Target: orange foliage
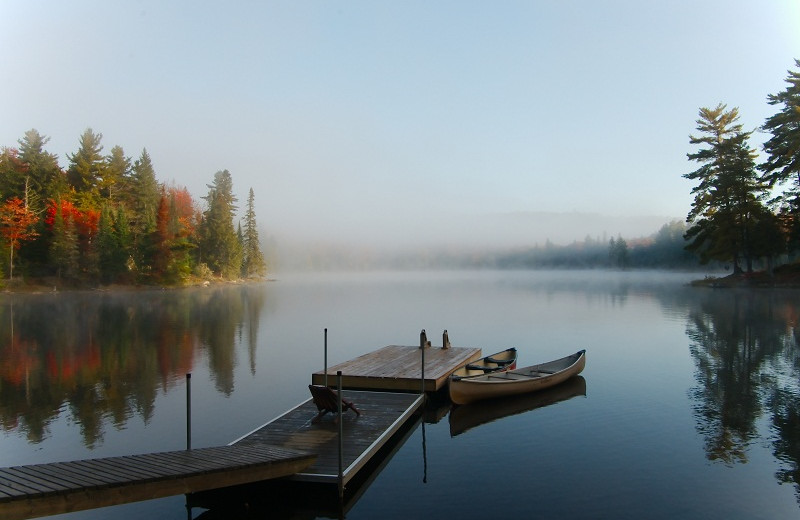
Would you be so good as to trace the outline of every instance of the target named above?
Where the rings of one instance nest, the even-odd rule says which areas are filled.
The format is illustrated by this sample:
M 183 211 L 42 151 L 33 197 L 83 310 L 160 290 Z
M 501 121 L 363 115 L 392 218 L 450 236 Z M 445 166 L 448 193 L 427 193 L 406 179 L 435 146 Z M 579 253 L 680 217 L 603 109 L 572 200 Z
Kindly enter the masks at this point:
M 91 238 L 95 236 L 99 228 L 100 211 L 93 209 L 80 210 L 73 204 L 69 201 L 61 200 L 61 209 L 62 217 L 65 223 L 70 222 L 75 225 L 76 232 L 82 237 Z M 51 199 L 46 212 L 45 223 L 51 230 L 55 221 L 55 217 L 57 210 L 57 202 Z
M 9 242 L 14 249 L 19 249 L 20 245 L 20 241 L 29 240 L 39 234 L 29 228 L 38 221 L 38 217 L 25 206 L 22 200 L 16 197 L 7 200 L 4 205 L 0 208 L 0 232 Z
M 183 237 L 192 235 L 195 230 L 198 212 L 195 208 L 195 203 L 186 187 L 180 188 L 172 186 L 167 189 L 167 194 L 174 202 L 176 215 L 181 227 L 181 231 L 178 235 Z

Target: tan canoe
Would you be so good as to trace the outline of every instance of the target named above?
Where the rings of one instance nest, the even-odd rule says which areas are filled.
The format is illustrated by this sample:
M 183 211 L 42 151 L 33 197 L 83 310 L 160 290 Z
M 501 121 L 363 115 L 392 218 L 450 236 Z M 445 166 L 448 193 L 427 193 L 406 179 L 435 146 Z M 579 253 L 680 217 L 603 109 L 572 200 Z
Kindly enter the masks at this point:
M 557 360 L 518 369 L 459 378 L 451 378 L 449 382 L 449 392 L 451 401 L 456 404 L 464 404 L 483 399 L 502 397 L 537 391 L 557 385 L 576 375 L 580 374 L 585 366 L 585 349 L 574 354 Z

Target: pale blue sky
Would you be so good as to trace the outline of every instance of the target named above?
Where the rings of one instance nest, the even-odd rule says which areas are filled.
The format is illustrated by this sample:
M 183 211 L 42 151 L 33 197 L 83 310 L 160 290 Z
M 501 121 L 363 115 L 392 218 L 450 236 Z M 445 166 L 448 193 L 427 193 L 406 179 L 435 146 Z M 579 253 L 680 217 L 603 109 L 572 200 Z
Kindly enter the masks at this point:
M 58 155 L 64 167 L 87 126 L 102 134 L 106 152 L 118 144 L 134 159 L 147 147 L 160 179 L 187 186 L 199 200 L 216 170 L 229 169 L 242 206 L 250 186 L 256 191 L 257 217 L 267 233 L 398 241 L 470 231 L 451 227 L 454 218 L 520 212 L 588 212 L 612 216 L 685 218 L 691 203 L 691 183 L 680 176 L 694 168 L 685 160 L 699 107 L 723 102 L 740 108 L 745 128 L 754 129 L 777 109 L 766 104 L 766 95 L 784 90 L 786 73 L 800 56 L 800 1 L 643 1 L 308 1 L 262 2 L 60 1 L 2 0 L 3 79 L 0 83 L 0 146 L 14 146 L 30 127 L 51 138 L 48 150 Z M 758 146 L 765 136 L 755 135 L 753 145 Z

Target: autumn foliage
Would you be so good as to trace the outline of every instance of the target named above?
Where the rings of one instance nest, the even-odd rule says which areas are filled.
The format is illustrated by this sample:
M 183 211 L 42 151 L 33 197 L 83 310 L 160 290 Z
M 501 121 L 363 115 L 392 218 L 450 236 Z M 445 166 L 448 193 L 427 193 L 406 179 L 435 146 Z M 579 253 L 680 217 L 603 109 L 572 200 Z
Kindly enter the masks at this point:
M 217 172 L 207 198 L 208 208 L 203 211 L 186 188 L 158 183 L 149 153 L 145 149 L 137 159 L 126 157 L 121 147 L 115 145 L 109 155 L 103 155 L 102 136 L 88 128 L 81 137 L 78 152 L 67 155 L 70 164 L 62 170 L 56 157 L 42 148 L 48 139 L 31 129 L 19 142 L 19 148 L 0 148 L 0 232 L 8 254 L 0 256 L 0 268 L 12 277 L 15 258 L 26 276 L 55 279 L 52 284 L 87 285 L 118 283 L 138 283 L 178 284 L 197 276 L 239 277 L 244 273 L 253 274 L 242 265 L 242 247 L 233 223 L 236 197 L 232 194 L 232 181 L 228 172 Z M 255 225 L 250 217 L 247 225 Z

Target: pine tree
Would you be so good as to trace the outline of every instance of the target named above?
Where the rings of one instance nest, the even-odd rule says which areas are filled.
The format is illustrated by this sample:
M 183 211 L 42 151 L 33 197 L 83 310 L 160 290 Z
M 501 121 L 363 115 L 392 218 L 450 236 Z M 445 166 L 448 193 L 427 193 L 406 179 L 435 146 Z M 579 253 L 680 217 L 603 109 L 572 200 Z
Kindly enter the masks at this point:
M 105 158 L 102 154 L 102 133 L 95 134 L 90 127 L 81 136 L 79 149 L 75 154 L 69 155 L 70 165 L 67 171 L 67 180 L 76 193 L 78 205 L 84 208 L 94 208 L 99 207 L 100 197 L 100 188 L 106 173 L 107 166 Z
M 104 205 L 101 211 L 97 239 L 99 254 L 99 269 L 101 282 L 106 284 L 112 282 L 120 271 L 120 269 L 116 262 L 118 257 L 117 252 L 117 242 L 114 233 L 112 213 L 108 205 Z
M 18 141 L 19 145 L 19 158 L 26 166 L 29 190 L 28 197 L 28 204 L 32 211 L 38 214 L 43 212 L 46 208 L 49 200 L 57 198 L 66 191 L 67 183 L 66 176 L 59 166 L 57 156 L 45 151 L 44 147 L 49 141 L 49 137 L 42 136 L 34 129 L 25 132 L 24 137 Z
M 209 190 L 208 194 L 204 199 L 207 205 L 199 231 L 201 261 L 205 263 L 213 272 L 226 278 L 233 278 L 239 275 L 241 268 L 242 249 L 239 243 L 233 221 L 236 208 L 236 200 L 232 190 L 232 179 L 230 173 L 226 170 L 216 172 L 213 184 L 208 185 Z
M 145 148 L 132 167 L 129 181 L 130 193 L 126 194 L 127 203 L 131 211 L 130 227 L 132 235 L 132 256 L 137 269 L 145 272 L 152 264 L 155 255 L 151 236 L 156 228 L 156 215 L 161 196 L 161 189 L 156 179 L 155 172 L 148 152 Z
M 755 153 L 747 143 L 752 132 L 743 132 L 741 124 L 737 123 L 739 117 L 737 107 L 728 111 L 723 103 L 712 109 L 700 108 L 697 130 L 701 132 L 700 137 L 690 136 L 690 144 L 706 146 L 696 152 L 687 154 L 689 160 L 700 162 L 702 167 L 682 177 L 698 181 L 698 185 L 691 192 L 696 196 L 686 222 L 691 224 L 686 233 L 687 249 L 699 253 L 701 262 L 706 263 L 711 260 L 733 263 L 734 274 L 742 271 L 740 262 L 745 259 L 748 271 L 752 271 L 754 228 L 764 209 L 762 202 L 766 192 L 765 186 L 760 181 L 756 172 Z
M 255 214 L 254 207 L 254 190 L 250 188 L 248 197 L 242 241 L 243 245 L 243 252 L 242 273 L 244 277 L 264 276 L 267 270 L 263 255 L 260 247 Z
M 758 167 L 764 172 L 763 180 L 769 182 L 770 186 L 782 185 L 784 190 L 779 197 L 772 202 L 780 207 L 781 216 L 789 236 L 789 248 L 794 251 L 800 250 L 800 71 L 789 71 L 786 80 L 788 84 L 785 90 L 777 94 L 768 96 L 768 104 L 781 106 L 780 111 L 767 119 L 762 129 L 773 136 L 764 143 L 764 149 L 768 156 L 767 160 Z M 795 59 L 795 66 L 800 68 L 800 59 Z
M 52 227 L 52 239 L 50 245 L 50 258 L 51 263 L 56 269 L 58 278 L 62 278 L 73 279 L 77 277 L 78 267 L 79 250 L 77 236 L 74 227 L 74 223 L 64 215 L 61 199 L 54 201 L 54 215 Z
M 123 148 L 119 146 L 114 146 L 111 151 L 110 155 L 106 158 L 107 164 L 105 175 L 100 184 L 100 195 L 105 199 L 115 202 L 120 198 L 120 192 L 125 188 L 125 183 L 130 176 L 131 166 L 131 159 L 125 156 Z

